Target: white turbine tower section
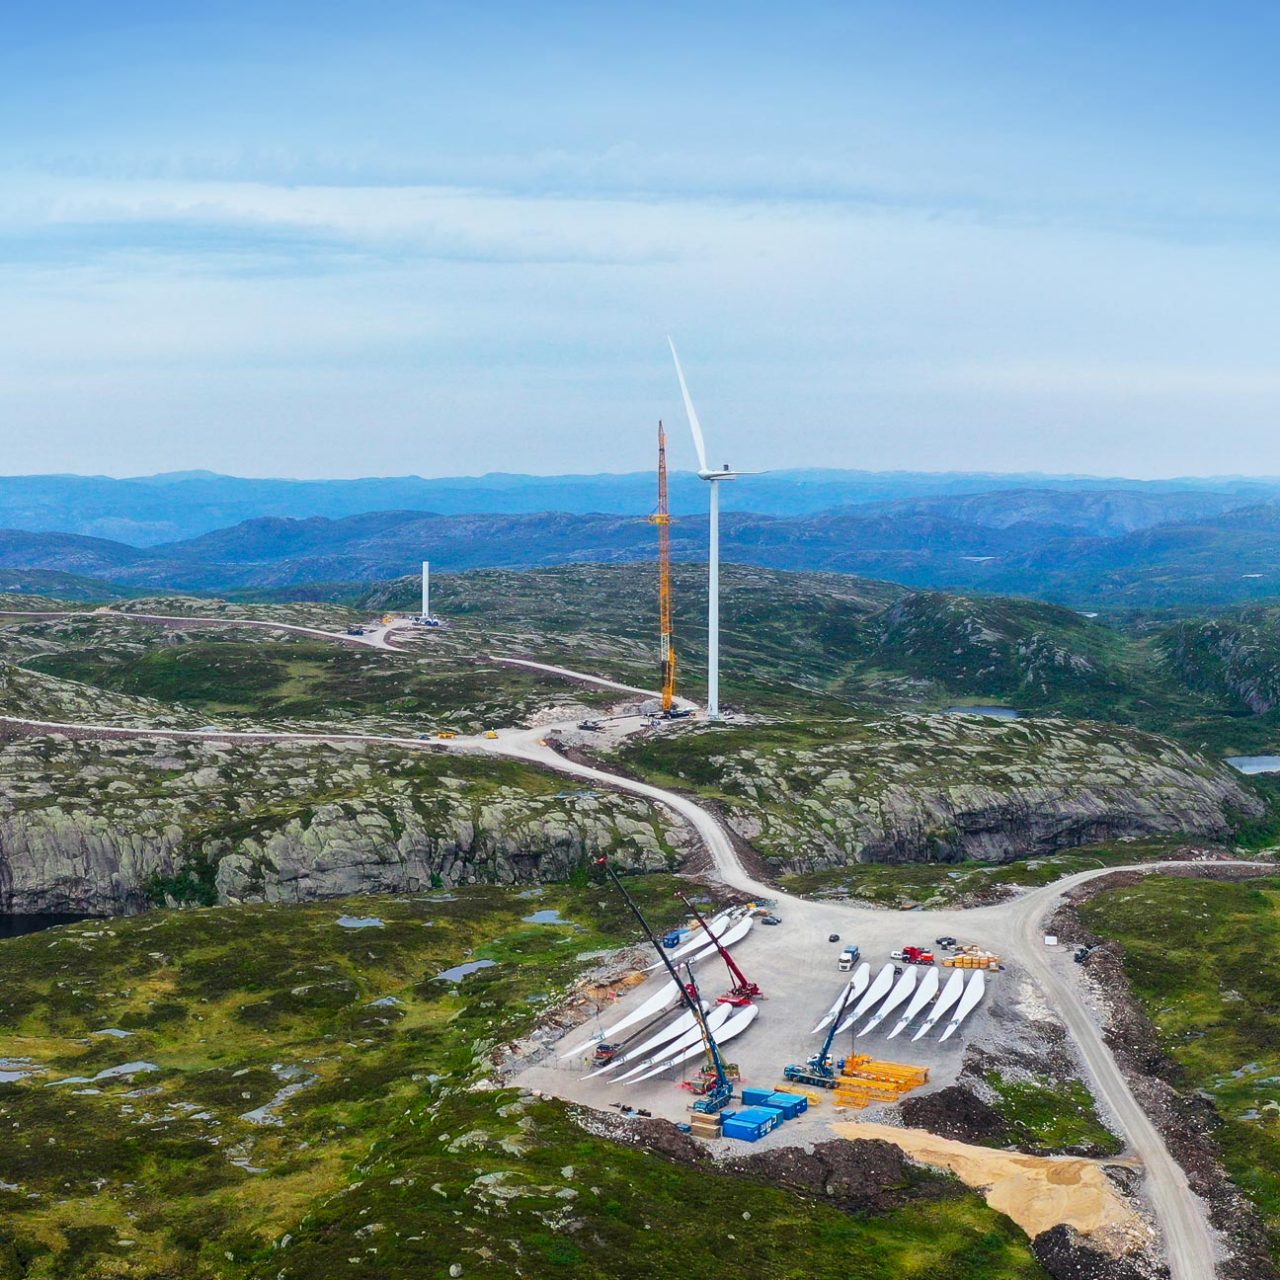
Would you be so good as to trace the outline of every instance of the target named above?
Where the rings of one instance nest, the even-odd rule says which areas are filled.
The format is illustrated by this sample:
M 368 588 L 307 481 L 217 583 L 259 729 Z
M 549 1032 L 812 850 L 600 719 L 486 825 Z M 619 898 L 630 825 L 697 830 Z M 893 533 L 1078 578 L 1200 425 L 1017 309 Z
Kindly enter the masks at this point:
M 430 574 L 428 561 L 422 561 L 422 602 L 421 615 L 424 622 L 430 617 Z
M 709 483 L 708 634 L 708 675 L 707 718 L 714 721 L 720 718 L 719 701 L 719 483 L 745 473 L 731 471 L 727 464 L 720 470 L 712 470 L 708 465 L 704 438 L 699 420 L 690 395 L 674 343 L 668 338 L 698 459 L 698 476 Z

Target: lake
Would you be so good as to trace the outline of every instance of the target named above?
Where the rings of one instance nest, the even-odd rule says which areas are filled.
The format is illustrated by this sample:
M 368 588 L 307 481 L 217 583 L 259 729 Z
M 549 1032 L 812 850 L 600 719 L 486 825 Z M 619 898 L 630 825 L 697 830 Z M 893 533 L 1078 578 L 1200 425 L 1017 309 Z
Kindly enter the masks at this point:
M 0 915 L 0 939 L 25 935 L 59 925 L 74 923 L 90 917 L 76 914 L 51 913 L 39 915 L 24 914 L 8 915 Z
M 1274 755 L 1265 755 L 1261 756 L 1236 756 L 1226 758 L 1226 762 L 1241 772 L 1247 774 L 1252 774 L 1280 772 L 1280 756 Z
M 1009 720 L 1019 719 L 1021 712 L 1011 707 L 992 705 L 976 705 L 974 706 L 954 706 L 945 708 L 943 713 L 951 715 L 974 715 Z

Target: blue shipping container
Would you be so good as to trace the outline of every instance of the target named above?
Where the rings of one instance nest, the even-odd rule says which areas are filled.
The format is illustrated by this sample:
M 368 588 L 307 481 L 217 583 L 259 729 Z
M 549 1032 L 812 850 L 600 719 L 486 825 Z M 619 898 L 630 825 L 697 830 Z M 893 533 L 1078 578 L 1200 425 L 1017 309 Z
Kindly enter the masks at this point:
M 763 1101 L 762 1105 L 781 1110 L 787 1120 L 793 1119 L 808 1109 L 808 1099 L 802 1095 L 793 1094 L 783 1091 L 779 1091 L 771 1094 Z
M 741 1097 L 745 1106 L 757 1106 L 765 1103 L 774 1091 L 766 1088 L 752 1087 L 754 1088 L 743 1088 Z

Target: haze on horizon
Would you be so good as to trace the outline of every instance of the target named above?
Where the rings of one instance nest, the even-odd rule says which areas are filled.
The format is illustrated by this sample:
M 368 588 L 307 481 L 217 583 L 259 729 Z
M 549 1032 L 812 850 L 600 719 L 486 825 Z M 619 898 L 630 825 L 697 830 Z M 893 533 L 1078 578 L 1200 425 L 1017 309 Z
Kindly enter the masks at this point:
M 273 3 L 54 3 L 10 14 L 0 62 L 0 471 L 130 475 L 203 468 L 231 474 L 317 477 L 638 471 L 651 465 L 654 419 L 667 418 L 679 467 L 692 462 L 664 337 L 675 334 L 716 458 L 744 467 L 1012 471 L 1146 477 L 1279 474 L 1277 91 L 1272 63 L 1280 11 L 1259 4 L 985 5 L 665 4 L 629 12 L 586 5 Z

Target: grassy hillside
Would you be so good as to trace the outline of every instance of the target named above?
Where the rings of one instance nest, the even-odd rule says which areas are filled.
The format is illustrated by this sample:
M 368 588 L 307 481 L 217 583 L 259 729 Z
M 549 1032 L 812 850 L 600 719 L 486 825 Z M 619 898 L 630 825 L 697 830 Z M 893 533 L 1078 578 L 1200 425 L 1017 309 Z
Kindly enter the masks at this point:
M 1224 1121 L 1214 1133 L 1234 1182 L 1256 1203 L 1269 1226 L 1276 1255 L 1280 1259 L 1280 1102 L 1277 1098 L 1280 1058 L 1280 878 L 1239 884 L 1148 876 L 1140 885 L 1104 892 L 1081 908 L 1082 919 L 1093 932 L 1123 944 L 1125 972 L 1159 1031 L 1162 1046 L 1184 1072 L 1180 1087 L 1210 1095 Z
M 75 618 L 44 621 L 0 620 L 0 658 L 23 669 L 0 688 L 0 705 L 11 714 L 112 723 L 147 723 L 148 707 L 155 723 L 324 730 L 335 725 L 358 731 L 410 736 L 444 727 L 469 732 L 522 723 L 541 708 L 556 704 L 608 705 L 616 696 L 527 670 L 499 666 L 468 650 L 461 637 L 442 637 L 427 656 L 376 651 L 286 632 L 256 628 L 200 629 L 129 622 L 107 615 L 86 614 Z M 269 614 L 290 616 L 305 625 L 317 625 L 313 609 L 272 607 Z M 29 673 L 54 678 L 36 685 Z M 137 713 L 119 720 L 121 708 Z
M 0 943 L 0 963 L 13 975 L 0 996 L 0 1063 L 23 1079 L 0 1086 L 0 1118 L 7 1136 L 0 1158 L 0 1278 L 183 1277 L 192 1280 L 326 1280 L 356 1271 L 393 1280 L 446 1275 L 455 1263 L 466 1277 L 550 1276 L 657 1280 L 676 1270 L 697 1280 L 728 1274 L 790 1278 L 855 1274 L 868 1280 L 1038 1280 L 1042 1275 L 1019 1231 L 947 1179 L 909 1173 L 879 1211 L 850 1215 L 751 1178 L 682 1165 L 580 1130 L 562 1105 L 479 1083 L 493 1079 L 495 1047 L 529 1033 L 541 1011 L 592 965 L 590 953 L 636 936 L 616 895 L 587 883 L 528 897 L 494 888 L 303 907 L 245 907 L 94 922 Z M 671 923 L 671 881 L 655 877 L 634 886 L 658 923 Z M 460 960 L 494 961 L 456 984 L 436 976 Z M 565 924 L 532 924 L 524 916 L 555 907 Z M 338 923 L 347 913 L 381 924 L 354 930 Z
M 1280 745 L 1280 651 L 1275 608 L 1227 612 L 1210 619 L 1128 621 L 1123 627 L 1032 600 L 905 591 L 891 584 L 838 575 L 781 573 L 730 566 L 725 572 L 722 614 L 722 697 L 730 708 L 789 716 L 824 716 L 869 708 L 934 710 L 957 704 L 1000 703 L 1031 713 L 1113 721 L 1168 735 L 1211 755 L 1263 753 Z M 187 652 L 124 653 L 133 642 L 106 619 L 0 628 L 0 651 L 41 671 L 113 691 L 163 698 L 232 715 L 309 720 L 351 717 L 403 726 L 436 716 L 476 725 L 512 722 L 566 688 L 478 661 L 488 653 L 529 657 L 610 676 L 650 689 L 656 684 L 657 583 L 653 567 L 590 565 L 530 571 L 488 570 L 436 577 L 432 602 L 448 628 L 406 637 L 417 663 L 359 651 L 323 652 L 326 643 L 294 637 L 285 645 L 261 632 L 189 634 Z M 340 629 L 377 611 L 413 611 L 420 597 L 416 577 L 364 590 L 335 591 L 332 602 L 246 603 L 163 596 L 123 603 L 123 611 L 234 616 Z M 703 697 L 705 577 L 695 566 L 676 566 L 676 641 L 681 689 L 694 699 Z M 153 649 L 174 640 L 173 630 L 150 636 Z M 27 650 L 5 637 L 29 637 Z

